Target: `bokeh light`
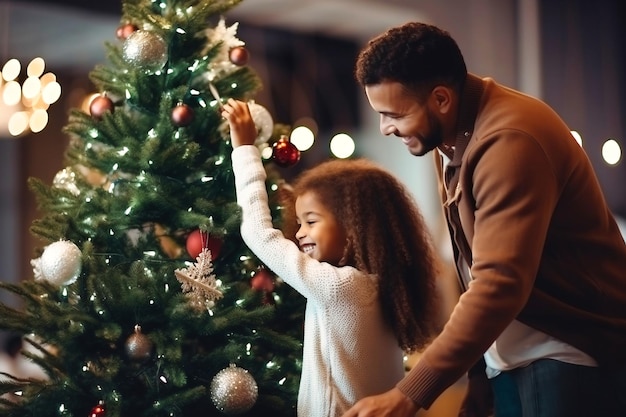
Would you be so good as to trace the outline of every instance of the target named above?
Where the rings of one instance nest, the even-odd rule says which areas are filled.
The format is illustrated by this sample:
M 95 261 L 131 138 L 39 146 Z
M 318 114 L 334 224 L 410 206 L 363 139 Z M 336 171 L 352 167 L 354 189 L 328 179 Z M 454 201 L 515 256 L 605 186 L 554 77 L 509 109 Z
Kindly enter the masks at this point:
M 19 75 L 21 70 L 21 66 L 20 62 L 16 59 L 11 59 L 6 62 L 2 69 L 2 75 L 5 81 L 12 81 L 16 79 Z
M 355 149 L 355 144 L 353 139 L 348 135 L 344 133 L 339 133 L 334 136 L 330 141 L 330 149 L 332 154 L 336 157 L 342 159 L 349 158 L 354 153 Z
M 619 144 L 616 140 L 612 139 L 608 139 L 602 146 L 602 156 L 605 162 L 610 165 L 616 165 L 621 159 L 622 152 Z
M 29 130 L 34 133 L 42 131 L 48 123 L 48 115 L 47 111 L 50 105 L 58 101 L 61 95 L 61 87 L 53 73 L 49 72 L 43 75 L 45 68 L 44 58 L 38 57 L 30 61 L 26 68 L 26 78 L 20 79 L 22 67 L 18 59 L 10 59 L 4 65 L 0 74 L 0 124 L 0 138 L 5 132 L 13 136 L 20 136 Z
M 305 151 L 309 149 L 313 144 L 315 139 L 314 134 L 312 130 L 305 126 L 298 126 L 291 132 L 290 141 L 301 151 Z

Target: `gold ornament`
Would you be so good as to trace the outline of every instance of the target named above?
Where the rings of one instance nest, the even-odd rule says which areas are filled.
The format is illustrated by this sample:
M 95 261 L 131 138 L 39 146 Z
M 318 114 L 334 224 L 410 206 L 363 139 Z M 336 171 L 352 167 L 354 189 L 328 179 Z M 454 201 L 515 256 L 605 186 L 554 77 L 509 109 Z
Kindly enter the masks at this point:
M 149 359 L 152 357 L 153 345 L 152 341 L 145 335 L 141 331 L 141 326 L 137 325 L 136 324 L 134 332 L 127 340 L 125 346 L 126 353 L 129 358 L 136 361 L 144 361 Z
M 218 372 L 212 380 L 210 388 L 211 398 L 216 408 L 222 412 L 229 415 L 240 414 L 248 411 L 253 407 L 257 400 L 258 396 L 258 387 L 256 382 L 248 371 L 233 364 L 228 367 Z

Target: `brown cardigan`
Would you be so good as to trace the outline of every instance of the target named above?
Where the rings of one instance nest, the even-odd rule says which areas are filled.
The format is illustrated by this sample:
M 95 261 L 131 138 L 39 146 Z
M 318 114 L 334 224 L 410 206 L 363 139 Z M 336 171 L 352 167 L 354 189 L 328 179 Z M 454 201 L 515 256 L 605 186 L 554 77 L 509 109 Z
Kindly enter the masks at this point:
M 406 377 L 397 384 L 398 388 L 422 407 L 427 409 L 437 397 L 481 359 L 484 352 L 514 318 L 590 354 L 601 364 L 626 363 L 626 245 L 604 198 L 590 161 L 559 116 L 543 102 L 500 85 L 488 78 L 482 79 L 469 73 L 462 95 L 454 155 L 446 170 L 447 189 L 440 187 L 455 253 L 463 256 L 471 267 L 471 280 L 468 286 L 460 279 L 463 292 L 447 324 Z

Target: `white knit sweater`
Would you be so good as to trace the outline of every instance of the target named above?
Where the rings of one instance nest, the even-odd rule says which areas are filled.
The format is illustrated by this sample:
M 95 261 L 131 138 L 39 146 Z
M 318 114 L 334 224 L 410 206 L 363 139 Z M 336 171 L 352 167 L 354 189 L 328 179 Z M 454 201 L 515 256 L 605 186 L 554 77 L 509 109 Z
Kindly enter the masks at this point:
M 307 299 L 305 318 L 302 373 L 298 399 L 298 417 L 339 417 L 361 398 L 389 390 L 404 376 L 403 353 L 389 327 L 384 324 L 377 295 L 377 278 L 363 273 L 351 267 L 336 267 L 324 262 L 320 262 L 301 252 L 293 242 L 285 238 L 281 232 L 273 227 L 265 185 L 266 175 L 258 150 L 255 146 L 249 145 L 233 149 L 232 162 L 235 175 L 238 204 L 242 207 L 243 215 L 241 229 L 243 240 L 265 265 L 300 293 Z

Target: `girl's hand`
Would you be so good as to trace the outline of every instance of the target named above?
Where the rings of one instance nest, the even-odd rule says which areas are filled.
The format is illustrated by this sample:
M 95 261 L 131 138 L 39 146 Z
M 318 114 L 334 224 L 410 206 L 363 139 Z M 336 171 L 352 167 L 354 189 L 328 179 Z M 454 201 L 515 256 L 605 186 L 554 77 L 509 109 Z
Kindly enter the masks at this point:
M 244 102 L 229 98 L 227 102 L 223 106 L 221 115 L 227 120 L 230 126 L 230 130 L 231 140 L 233 148 L 243 145 L 253 145 L 257 137 L 257 130 L 254 121 L 251 116 L 248 104 Z

